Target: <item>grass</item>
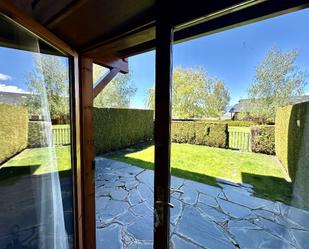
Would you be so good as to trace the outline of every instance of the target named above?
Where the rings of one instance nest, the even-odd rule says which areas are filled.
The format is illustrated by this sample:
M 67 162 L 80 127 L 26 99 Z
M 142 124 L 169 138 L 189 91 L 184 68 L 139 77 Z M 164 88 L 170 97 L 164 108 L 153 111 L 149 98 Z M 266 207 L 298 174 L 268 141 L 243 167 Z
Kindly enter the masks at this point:
M 31 167 L 32 174 L 36 174 L 35 175 L 47 173 L 54 171 L 58 171 L 62 172 L 66 171 L 71 170 L 70 146 L 64 146 L 60 147 L 51 148 L 47 147 L 26 149 L 2 165 L 0 167 L 0 171 L 8 168 L 23 167 Z
M 216 184 L 215 178 L 218 177 L 230 180 L 234 182 L 243 183 L 248 183 L 252 185 L 257 196 L 265 197 L 274 200 L 278 200 L 286 203 L 290 203 L 291 193 L 291 184 L 284 179 L 285 175 L 275 157 L 268 155 L 222 149 L 196 145 L 184 144 L 172 144 L 171 162 L 172 172 L 173 175 L 212 185 Z M 154 165 L 154 145 L 143 147 L 137 147 L 135 152 L 122 151 L 114 154 L 106 155 L 110 158 L 148 169 L 153 169 Z

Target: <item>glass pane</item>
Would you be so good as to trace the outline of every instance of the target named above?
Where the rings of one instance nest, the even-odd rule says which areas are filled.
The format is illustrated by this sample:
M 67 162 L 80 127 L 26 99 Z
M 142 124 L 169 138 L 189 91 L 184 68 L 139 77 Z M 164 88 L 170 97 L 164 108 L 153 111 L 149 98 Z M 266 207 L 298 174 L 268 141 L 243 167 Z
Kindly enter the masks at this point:
M 176 207 L 171 210 L 171 248 L 307 248 L 309 244 L 309 162 L 309 136 L 309 80 L 308 76 L 309 62 L 308 29 L 303 29 L 304 25 L 308 25 L 309 9 L 295 12 L 174 45 L 172 148 L 171 162 L 172 176 L 171 202 Z
M 144 97 L 147 89 L 153 87 L 154 71 L 154 53 L 150 52 L 129 58 L 130 70 L 128 74 L 118 74 L 101 92 L 94 100 L 94 126 L 96 157 L 95 163 L 96 171 L 96 196 L 97 248 L 111 248 L 115 249 L 128 248 L 152 248 L 153 242 L 153 186 L 154 182 L 153 163 L 154 152 L 152 143 L 153 131 L 153 110 L 144 105 Z M 102 67 L 94 65 L 94 82 L 105 72 Z M 146 155 L 139 154 L 143 150 L 147 151 Z
M 4 16 L 0 14 L 0 159 L 0 248 L 29 248 L 66 249 L 73 248 L 73 195 L 70 132 L 70 116 L 69 63 L 68 58 L 48 44 L 42 41 L 15 23 Z

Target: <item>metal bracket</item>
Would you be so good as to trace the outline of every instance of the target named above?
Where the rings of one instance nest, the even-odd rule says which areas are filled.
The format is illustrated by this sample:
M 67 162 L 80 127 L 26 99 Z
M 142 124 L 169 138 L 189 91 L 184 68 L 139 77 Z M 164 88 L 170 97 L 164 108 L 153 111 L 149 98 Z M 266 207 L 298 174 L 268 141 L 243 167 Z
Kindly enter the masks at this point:
M 164 213 L 163 212 L 164 208 L 162 207 L 167 206 L 170 208 L 174 208 L 174 205 L 169 202 L 163 201 L 156 201 L 155 204 L 155 208 L 154 212 L 155 218 L 154 229 L 155 229 L 163 223 L 163 217 Z
M 164 201 L 156 201 L 156 205 L 163 205 L 161 206 L 166 205 L 170 207 L 170 208 L 174 208 L 174 205 L 172 203 Z
M 175 193 L 173 192 L 184 194 L 184 191 L 183 191 L 179 189 L 172 188 L 171 187 L 170 192 Z

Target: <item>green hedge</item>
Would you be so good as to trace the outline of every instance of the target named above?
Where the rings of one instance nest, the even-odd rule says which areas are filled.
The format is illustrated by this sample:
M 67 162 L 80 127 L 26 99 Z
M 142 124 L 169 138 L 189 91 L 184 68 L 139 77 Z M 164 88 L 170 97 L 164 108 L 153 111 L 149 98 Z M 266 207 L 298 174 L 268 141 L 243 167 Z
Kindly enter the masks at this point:
M 276 143 L 276 153 L 278 158 L 287 171 L 293 183 L 293 196 L 295 197 L 293 200 L 293 205 L 300 208 L 309 210 L 309 167 L 309 102 L 305 102 L 276 109 L 276 129 L 275 133 Z
M 262 125 L 260 126 L 252 126 L 250 130 L 251 132 L 251 150 L 252 152 L 268 154 L 274 155 L 275 153 L 275 126 L 271 125 Z
M 47 134 L 51 134 L 51 129 L 52 127 L 51 122 L 39 121 L 29 121 L 28 126 L 29 126 L 28 133 L 28 147 L 31 148 L 40 147 L 44 147 L 48 146 L 48 142 Z
M 306 155 L 300 153 L 301 147 L 305 144 L 303 140 L 309 141 L 308 125 L 308 121 L 309 109 L 309 102 L 291 105 L 277 109 L 276 114 L 276 129 L 275 133 L 276 143 L 276 153 L 278 158 L 286 169 L 292 179 L 294 179 L 297 171 L 298 163 L 301 157 L 309 156 L 309 148 L 305 151 Z
M 213 147 L 228 148 L 228 128 L 227 124 L 211 123 L 204 121 L 172 121 L 172 131 L 171 129 L 172 136 L 172 142 L 205 145 Z
M 102 153 L 127 147 L 134 144 L 152 139 L 153 135 L 153 110 L 124 109 L 108 108 L 94 108 L 94 140 L 96 153 Z
M 236 121 L 232 120 L 223 120 L 220 122 L 227 124 L 229 126 L 245 127 L 250 127 L 258 124 L 257 122 L 251 121 L 242 121 L 234 120 Z
M 4 104 L 0 104 L 0 163 L 1 163 L 21 151 L 27 147 L 27 141 L 28 119 L 28 114 L 27 109 L 23 107 Z
M 192 119 L 173 119 L 173 121 L 185 121 L 204 122 L 213 124 L 214 123 L 223 124 L 227 124 L 229 126 L 233 126 L 248 127 L 255 126 L 253 125 L 258 125 L 258 122 L 253 121 L 249 121 L 231 120 L 210 120 Z

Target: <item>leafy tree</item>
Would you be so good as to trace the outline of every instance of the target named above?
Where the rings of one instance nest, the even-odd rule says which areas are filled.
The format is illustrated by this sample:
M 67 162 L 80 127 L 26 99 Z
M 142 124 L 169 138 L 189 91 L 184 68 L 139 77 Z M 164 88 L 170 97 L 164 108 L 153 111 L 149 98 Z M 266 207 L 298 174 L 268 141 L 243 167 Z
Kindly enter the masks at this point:
M 229 92 L 222 81 L 214 77 L 209 76 L 205 69 L 201 67 L 193 68 L 187 68 L 175 67 L 173 74 L 172 97 L 173 118 L 195 118 L 216 117 L 220 117 L 224 112 L 226 107 L 229 102 Z M 152 88 L 147 90 L 147 97 L 146 104 L 149 109 L 154 109 L 154 89 Z
M 274 120 L 276 107 L 284 106 L 290 103 L 291 97 L 302 95 L 307 82 L 307 73 L 298 69 L 295 64 L 298 54 L 298 50 L 295 49 L 285 52 L 276 47 L 272 47 L 267 53 L 263 60 L 256 68 L 254 83 L 249 87 L 248 92 L 249 98 L 251 99 L 250 104 L 250 115 L 254 117 L 269 119 Z
M 94 106 L 100 108 L 129 108 L 131 98 L 133 97 L 137 90 L 134 86 L 133 82 L 131 80 L 131 73 L 123 74 L 119 73 L 96 97 L 94 100 Z M 100 66 L 94 64 L 94 68 L 93 79 L 95 83 L 102 75 L 108 71 Z
M 49 107 L 50 115 L 52 118 L 56 116 L 65 115 L 69 115 L 69 79 L 67 67 L 60 57 L 49 55 L 34 55 L 35 65 L 34 70 L 28 74 L 26 83 L 28 88 L 28 92 L 32 93 L 31 97 L 27 99 L 26 104 L 28 106 L 30 113 L 35 114 L 42 114 L 42 106 L 44 105 L 42 96 L 47 96 L 47 102 Z

